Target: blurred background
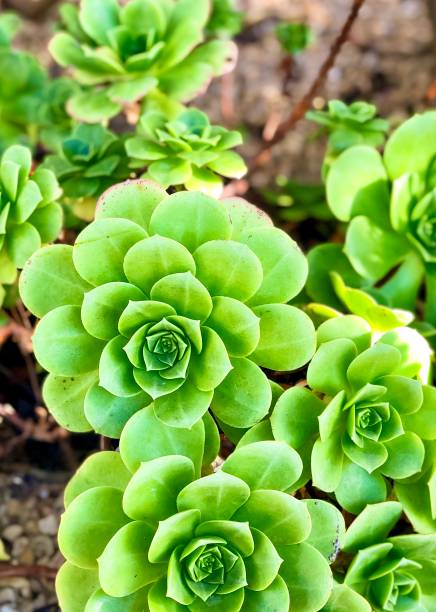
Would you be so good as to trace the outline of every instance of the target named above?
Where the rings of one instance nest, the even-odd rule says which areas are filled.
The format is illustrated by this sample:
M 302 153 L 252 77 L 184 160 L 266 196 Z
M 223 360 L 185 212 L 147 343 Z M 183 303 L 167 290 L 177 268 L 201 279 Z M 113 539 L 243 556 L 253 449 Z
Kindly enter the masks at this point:
M 7 560 L 17 566 L 45 566 L 44 577 L 38 577 L 38 567 L 21 578 L 0 573 L 0 612 L 49 612 L 57 610 L 52 577 L 61 560 L 56 544 L 56 535 L 62 504 L 62 491 L 67 479 L 84 457 L 101 444 L 95 435 L 72 436 L 58 427 L 40 404 L 40 385 L 43 375 L 35 369 L 30 353 L 31 326 L 24 313 L 17 312 L 21 324 L 14 327 L 0 326 L 0 560 Z M 246 141 L 241 151 L 248 161 L 255 157 L 264 139 L 268 140 L 296 103 L 307 92 L 350 10 L 351 0 L 240 0 L 238 7 L 244 14 L 242 28 L 236 38 L 240 58 L 234 72 L 213 83 L 207 92 L 196 100 L 196 105 L 205 110 L 214 122 L 241 130 Z M 414 112 L 436 106 L 436 0 L 366 0 L 349 38 L 313 103 L 314 108 L 322 110 L 329 99 L 340 99 L 348 103 L 362 99 L 376 105 L 380 115 L 395 125 Z M 326 141 L 316 124 L 302 119 L 250 175 L 250 181 L 234 186 L 234 192 L 243 194 L 265 207 L 270 206 L 275 217 L 306 249 L 311 242 L 304 224 L 299 224 L 298 235 L 294 231 L 295 214 L 288 214 L 286 208 L 298 195 L 280 192 L 286 179 L 312 185 L 315 199 L 319 196 L 320 172 Z M 52 0 L 2 0 L 0 10 L 16 10 L 25 22 L 14 43 L 15 47 L 33 52 L 48 69 L 54 70 L 46 45 L 54 30 L 58 3 Z M 283 21 L 309 25 L 309 37 L 299 52 L 287 53 L 276 37 L 276 26 Z

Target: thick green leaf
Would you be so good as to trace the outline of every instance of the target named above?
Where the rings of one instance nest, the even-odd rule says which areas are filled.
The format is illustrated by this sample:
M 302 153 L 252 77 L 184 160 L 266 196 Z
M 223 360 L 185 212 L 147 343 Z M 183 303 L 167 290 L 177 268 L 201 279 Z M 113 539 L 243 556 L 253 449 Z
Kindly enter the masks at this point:
M 72 377 L 48 375 L 44 382 L 43 391 L 43 396 L 45 404 L 58 423 L 63 427 L 70 431 L 79 432 L 86 432 L 92 430 L 92 425 L 88 420 L 85 414 L 84 406 L 86 393 L 91 386 L 96 382 L 99 374 L 95 371 L 78 376 Z
M 285 303 L 297 295 L 303 287 L 308 273 L 308 265 L 305 257 L 295 242 L 284 232 L 278 228 L 260 227 L 244 231 L 237 239 L 248 246 L 257 256 L 262 264 L 263 272 L 263 280 L 261 286 L 249 302 L 252 306 L 277 302 Z
M 199 355 L 193 354 L 191 360 L 190 379 L 199 390 L 206 391 L 212 391 L 222 382 L 233 367 L 231 363 L 225 346 L 219 335 L 211 328 L 204 326 L 202 328 L 202 350 Z
M 344 584 L 334 584 L 333 590 L 327 604 L 322 608 L 323 612 L 371 612 L 371 607 L 365 598 L 351 588 Z
M 126 524 L 129 520 L 122 510 L 122 492 L 114 487 L 100 486 L 85 491 L 72 501 L 68 508 L 62 516 L 58 536 L 60 550 L 67 560 L 81 567 L 91 569 L 97 567 L 97 560 L 112 537 L 122 526 Z
M 226 460 L 222 466 L 222 470 L 240 478 L 246 482 L 252 490 L 261 489 L 272 489 L 284 491 L 288 489 L 297 481 L 301 474 L 303 465 L 299 454 L 285 443 L 273 441 L 262 441 L 246 445 L 236 449 Z
M 260 342 L 251 357 L 258 365 L 274 370 L 283 371 L 296 369 L 306 364 L 314 354 L 316 347 L 316 335 L 312 320 L 303 312 L 295 307 L 283 304 L 267 304 L 254 308 L 254 313 L 260 317 Z
M 328 204 L 334 215 L 341 221 L 348 221 L 359 214 L 363 214 L 379 218 L 387 215 L 389 200 L 386 171 L 379 153 L 373 148 L 366 146 L 354 146 L 343 152 L 332 164 L 329 171 L 326 184 Z
M 359 216 L 352 219 L 347 230 L 344 250 L 357 272 L 364 277 L 374 282 L 380 280 L 408 254 L 410 247 L 406 238 L 390 230 L 386 230 L 376 224 L 367 217 Z
M 197 528 L 195 533 L 196 537 L 207 536 L 221 537 L 245 557 L 252 555 L 255 547 L 253 536 L 248 524 L 231 520 L 214 520 L 201 523 Z
M 271 402 L 272 392 L 267 378 L 260 368 L 247 358 L 235 358 L 231 360 L 233 367 L 222 383 L 215 389 L 212 401 L 211 409 L 221 421 L 233 427 L 250 427 L 263 418 L 268 412 Z
M 303 499 L 309 511 L 311 518 L 312 528 L 309 537 L 304 541 L 308 544 L 310 544 L 320 552 L 327 560 L 330 564 L 334 562 L 342 547 L 342 544 L 345 533 L 345 521 L 340 511 L 330 503 L 317 499 Z
M 131 479 L 125 491 L 123 499 L 123 509 L 130 518 L 137 520 L 159 521 L 167 518 L 177 512 L 176 499 L 179 492 L 187 485 L 194 480 L 195 474 L 193 462 L 188 458 L 180 455 L 170 455 L 161 457 L 142 463 Z
M 187 608 L 167 596 L 167 582 L 166 578 L 162 578 L 162 579 L 154 583 L 150 589 L 148 596 L 148 607 L 150 612 L 182 612 Z
M 232 232 L 231 236 L 232 240 L 239 240 L 241 234 L 249 229 L 252 229 L 262 227 L 271 227 L 273 223 L 270 217 L 261 209 L 251 204 L 242 198 L 236 197 L 231 198 L 226 198 L 222 200 L 222 204 L 226 207 L 231 220 L 231 226 Z
M 329 599 L 333 584 L 333 579 L 327 560 L 312 545 L 301 543 L 291 546 L 279 546 L 278 551 L 283 560 L 280 570 L 280 575 L 284 580 L 289 590 L 292 609 L 298 612 L 314 612 L 321 609 Z
M 64 503 L 66 508 L 70 505 L 73 500 L 86 490 L 101 486 L 109 486 L 114 487 L 123 492 L 128 484 L 132 474 L 128 471 L 121 458 L 120 453 L 112 451 L 101 451 L 91 455 L 83 462 L 65 488 L 64 497 Z
M 386 480 L 379 474 L 370 474 L 364 469 L 353 463 L 346 463 L 343 469 L 341 481 L 335 491 L 336 498 L 341 506 L 346 510 L 354 514 L 358 514 L 365 508 L 367 504 L 374 504 L 382 502 L 386 499 L 387 491 Z
M 334 491 L 340 483 L 343 469 L 344 455 L 340 442 L 340 437 L 337 435 L 328 438 L 324 441 L 317 439 L 312 449 L 311 462 L 312 479 L 315 487 L 328 492 Z
M 272 431 L 276 440 L 284 441 L 292 447 L 298 449 L 308 443 L 309 439 L 318 433 L 318 418 L 325 408 L 325 404 L 314 394 L 306 388 L 298 387 L 291 387 L 280 396 L 274 408 L 271 418 L 271 423 Z
M 357 353 L 356 345 L 353 341 L 346 338 L 339 338 L 322 344 L 318 349 L 308 367 L 307 378 L 309 386 L 315 390 L 319 391 L 331 396 L 335 395 L 342 390 L 348 388 L 347 371 L 350 365 L 356 357 Z
M 266 589 L 259 591 L 254 591 L 247 589 L 245 591 L 244 603 L 241 609 L 241 612 L 263 612 L 267 610 L 278 612 L 282 610 L 289 610 L 290 598 L 287 586 L 283 579 L 278 575 L 270 585 Z
M 175 548 L 182 544 L 187 545 L 193 538 L 195 530 L 200 521 L 201 515 L 199 509 L 190 509 L 175 514 L 167 519 L 160 522 L 157 529 L 149 549 L 148 558 L 152 563 L 161 563 L 169 560 Z
M 252 533 L 254 541 L 254 553 L 244 560 L 247 576 L 247 588 L 254 591 L 263 591 L 276 579 L 282 560 L 273 544 L 265 534 L 252 527 Z
M 303 502 L 281 491 L 267 490 L 254 490 L 247 502 L 234 513 L 233 519 L 240 521 L 248 521 L 251 526 L 262 532 L 270 539 L 275 546 L 286 545 L 302 542 L 308 537 L 311 529 L 311 521 L 309 512 Z
M 90 372 L 97 368 L 100 357 L 104 344 L 88 334 L 82 325 L 79 306 L 60 306 L 46 314 L 37 326 L 33 338 L 35 355 L 41 365 L 50 372 L 59 376 L 76 376 Z
M 107 45 L 109 41 L 107 35 L 108 31 L 117 26 L 119 22 L 119 10 L 117 0 L 82 0 L 79 15 L 80 24 L 85 32 L 95 41 L 101 45 Z
M 402 505 L 398 502 L 390 501 L 368 505 L 353 522 L 347 531 L 342 547 L 345 551 L 354 553 L 365 547 L 373 545 L 385 540 L 391 530 L 399 519 L 402 513 Z
M 201 193 L 181 192 L 172 195 L 161 202 L 154 211 L 150 223 L 150 234 L 159 234 L 173 239 L 181 243 L 192 252 L 202 244 L 211 240 L 225 240 L 230 238 L 231 226 L 229 218 L 225 208 L 221 203 Z
M 212 300 L 207 290 L 203 284 L 189 272 L 183 272 L 170 274 L 159 280 L 153 286 L 150 293 L 150 297 L 154 300 L 163 302 L 172 306 L 178 314 L 194 319 L 198 319 L 202 321 L 206 320 L 212 311 Z
M 233 357 L 244 357 L 253 352 L 259 342 L 260 336 L 260 319 L 255 315 L 251 309 L 239 301 L 229 297 L 218 297 L 212 298 L 213 306 L 212 312 L 206 322 L 207 326 L 215 330 L 219 335 L 223 341 L 227 349 L 229 355 Z
M 100 589 L 95 592 L 88 601 L 84 612 L 143 612 L 144 601 L 147 601 L 148 587 L 145 587 L 126 597 L 112 597 Z
M 243 480 L 225 472 L 217 472 L 211 475 L 206 476 L 187 485 L 179 494 L 177 498 L 177 504 L 179 511 L 194 509 L 200 510 L 202 521 L 219 520 L 227 520 L 233 517 L 234 513 L 250 498 L 250 488 Z
M 390 178 L 395 179 L 408 172 L 417 172 L 422 174 L 426 173 L 428 166 L 434 159 L 434 150 L 433 143 L 436 136 L 436 113 L 432 111 L 416 115 L 404 122 L 391 136 L 387 142 L 384 155 L 384 159 Z
M 152 404 L 134 414 L 124 427 L 120 440 L 120 450 L 123 461 L 132 472 L 136 471 L 142 462 L 166 455 L 182 455 L 191 459 L 196 467 L 196 474 L 199 474 L 202 463 L 204 444 L 204 426 L 201 420 L 190 429 L 173 428 L 165 425 L 155 417 Z
M 113 281 L 126 281 L 123 266 L 123 259 L 128 250 L 137 242 L 146 237 L 146 232 L 137 224 L 126 219 L 117 218 L 117 219 L 102 218 L 95 221 L 86 227 L 79 235 L 73 248 L 73 258 L 74 264 L 80 276 L 95 286 Z
M 149 294 L 154 284 L 167 275 L 176 273 L 189 272 L 195 274 L 195 263 L 193 258 L 189 251 L 181 244 L 169 238 L 157 235 L 143 240 L 135 244 L 128 252 L 124 261 L 124 271 L 129 281 L 138 287 L 147 294 Z M 138 266 L 138 262 L 143 262 L 143 265 Z
M 110 438 L 119 438 L 124 426 L 133 414 L 146 406 L 151 402 L 151 398 L 142 391 L 135 395 L 126 397 L 120 397 L 113 395 L 96 383 L 89 388 L 85 396 L 84 405 L 85 416 L 95 432 Z
M 154 409 L 156 417 L 162 422 L 169 426 L 176 428 L 190 428 L 197 423 L 209 408 L 213 395 L 213 391 L 200 391 L 190 380 L 186 380 L 179 388 L 172 392 L 156 398 L 154 402 Z
M 26 222 L 19 225 L 14 225 L 8 229 L 6 236 L 6 246 L 8 254 L 10 258 L 18 268 L 23 268 L 26 262 L 36 250 L 40 248 L 41 244 L 41 238 L 37 230 L 30 223 Z
M 436 439 L 436 389 L 432 386 L 424 385 L 426 386 L 422 386 L 423 398 L 423 402 L 420 409 L 410 414 L 401 415 L 405 429 L 412 431 L 424 440 L 432 440 Z
M 194 257 L 197 268 L 197 277 L 205 285 L 212 296 L 226 296 L 244 302 L 254 295 L 261 285 L 263 277 L 263 271 L 261 263 L 258 258 L 248 246 L 231 240 L 214 240 L 201 245 L 194 253 Z
M 351 385 L 357 390 L 361 388 L 367 383 L 377 382 L 377 379 L 386 375 L 396 373 L 396 370 L 400 364 L 401 358 L 400 352 L 394 347 L 383 343 L 377 343 L 357 356 L 349 366 L 347 372 L 347 377 Z
M 133 285 L 123 282 L 111 282 L 99 286 L 86 293 L 84 297 L 81 312 L 82 323 L 88 333 L 97 338 L 104 340 L 109 340 L 118 335 L 118 323 L 120 316 L 130 301 L 140 301 L 145 297 L 141 290 Z
M 121 336 L 116 336 L 106 344 L 101 354 L 99 365 L 99 381 L 101 386 L 110 393 L 116 396 L 127 397 L 138 394 L 140 390 L 133 376 L 133 367 L 128 358 L 124 350 L 126 343 L 126 339 Z
M 148 232 L 151 216 L 154 210 L 163 199 L 167 197 L 166 192 L 158 185 L 154 182 L 142 179 L 137 179 L 114 185 L 104 192 L 98 201 L 95 215 L 96 219 L 112 217 L 121 217 L 129 220 L 139 225 Z
M 42 243 L 49 243 L 56 240 L 61 230 L 63 223 L 63 211 L 61 205 L 56 202 L 51 202 L 41 207 L 37 208 L 33 214 L 29 217 L 29 223 L 35 227 L 39 234 Z
M 56 592 L 59 604 L 64 611 L 71 612 L 83 612 L 85 608 L 87 600 L 99 586 L 98 573 L 96 569 L 82 569 L 66 561 L 58 571 L 56 578 Z M 80 590 L 76 587 L 80 583 Z
M 421 470 L 424 461 L 425 451 L 424 445 L 420 437 L 411 431 L 407 431 L 402 435 L 400 435 L 384 443 L 388 453 L 388 458 L 380 470 L 384 475 L 394 479 L 398 479 L 407 478 L 417 473 Z
M 150 524 L 138 521 L 134 521 L 124 526 L 114 535 L 105 548 L 98 560 L 100 584 L 106 593 L 114 597 L 124 597 L 133 593 L 142 587 L 153 582 L 165 573 L 166 567 L 162 564 L 151 563 L 148 559 L 148 550 L 156 529 Z
M 359 352 L 369 348 L 371 344 L 372 331 L 370 326 L 364 319 L 359 316 L 353 315 L 342 315 L 334 317 L 323 322 L 317 329 L 317 337 L 318 345 L 334 340 L 343 338 L 351 340 L 354 342 Z

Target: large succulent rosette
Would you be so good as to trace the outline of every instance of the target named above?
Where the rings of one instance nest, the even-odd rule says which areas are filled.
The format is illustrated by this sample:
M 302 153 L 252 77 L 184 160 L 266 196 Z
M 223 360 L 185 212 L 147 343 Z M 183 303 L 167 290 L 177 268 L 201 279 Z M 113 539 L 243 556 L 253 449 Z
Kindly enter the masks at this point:
M 406 611 L 431 612 L 436 606 L 436 584 L 434 579 L 436 571 L 436 534 L 426 535 L 413 534 L 388 536 L 400 517 L 402 510 L 401 504 L 392 501 L 367 506 L 349 527 L 343 541 L 343 550 L 347 553 L 354 555 L 345 576 L 344 584 L 364 596 L 371 605 L 370 609 L 380 612 L 399 612 Z
M 81 0 L 79 7 L 66 3 L 61 9 L 61 16 L 65 30 L 56 34 L 49 47 L 54 58 L 62 66 L 72 68 L 74 77 L 87 89 L 69 99 L 67 107 L 70 113 L 79 120 L 93 123 L 105 120 L 118 114 L 122 108 L 137 102 L 156 89 L 168 96 L 179 101 L 187 101 L 206 88 L 211 79 L 222 74 L 232 68 L 236 57 L 236 47 L 231 41 L 214 39 L 204 43 L 206 26 L 211 8 L 209 0 L 130 0 L 122 3 L 117 0 Z
M 340 155 L 332 165 L 326 181 L 328 205 L 339 220 L 349 222 L 344 251 L 354 269 L 368 285 L 376 284 L 380 298 L 392 306 L 415 310 L 417 294 L 425 279 L 426 289 L 426 319 L 434 324 L 436 317 L 435 283 L 436 273 L 436 180 L 435 168 L 436 146 L 436 113 L 431 111 L 413 117 L 402 124 L 388 140 L 382 157 L 375 149 L 367 146 L 353 146 Z M 352 270 L 346 269 L 346 263 L 341 261 L 340 266 L 351 282 L 359 284 L 359 280 L 353 278 Z M 337 261 L 331 269 L 339 269 Z
M 329 320 L 321 325 L 317 331 L 319 347 L 309 365 L 307 376 L 308 388 L 296 386 L 287 390 L 277 399 L 270 418 L 254 426 L 241 438 L 240 445 L 267 438 L 286 442 L 300 453 L 304 462 L 304 469 L 300 485 L 310 480 L 321 490 L 334 493 L 341 506 L 350 512 L 358 514 L 367 504 L 386 500 L 392 480 L 401 490 L 422 476 L 422 470 L 428 470 L 433 463 L 432 444 L 436 437 L 436 389 L 419 381 L 415 378 L 421 366 L 413 351 L 413 343 L 409 342 L 414 330 L 394 330 L 385 334 L 370 347 L 372 334 L 367 323 L 358 317 L 349 315 Z M 431 514 L 426 506 L 420 514 Z M 413 521 L 416 529 L 419 521 Z
M 102 609 L 156 612 L 186 610 L 197 612 L 208 610 L 248 611 L 289 610 L 309 612 L 321 609 L 328 599 L 332 588 L 332 576 L 326 556 L 333 554 L 344 531 L 343 520 L 338 510 L 326 502 L 300 501 L 286 493 L 301 472 L 301 461 L 297 453 L 284 444 L 276 442 L 262 442 L 242 448 L 226 460 L 219 472 L 198 479 L 191 453 L 199 444 L 191 430 L 177 430 L 158 424 L 161 439 L 174 441 L 177 454 L 161 456 L 160 442 L 151 441 L 147 428 L 141 430 L 150 442 L 147 448 L 135 446 L 138 433 L 128 424 L 121 437 L 121 454 L 112 452 L 97 453 L 86 461 L 67 487 L 65 496 L 66 510 L 62 518 L 59 534 L 60 548 L 67 561 L 58 574 L 57 592 L 63 612 L 81 609 L 89 612 Z M 126 459 L 126 448 L 131 454 L 134 447 L 137 456 L 133 462 L 131 455 Z M 183 433 L 185 444 L 181 443 L 178 431 Z M 150 417 L 155 418 L 151 410 L 146 408 Z
M 3 285 L 8 285 L 16 282 L 17 270 L 23 267 L 26 261 L 42 244 L 52 242 L 59 234 L 62 224 L 62 209 L 56 201 L 61 192 L 54 174 L 50 170 L 38 169 L 31 175 L 32 159 L 30 150 L 20 145 L 13 145 L 4 152 L 0 162 L 0 305 L 4 297 Z
M 48 406 L 61 424 L 75 431 L 94 430 L 116 438 L 126 418 L 153 399 L 157 417 L 172 426 L 190 427 L 211 407 L 217 418 L 233 427 L 249 427 L 265 416 L 273 398 L 270 384 L 260 366 L 276 370 L 293 370 L 306 364 L 315 350 L 315 328 L 306 313 L 286 303 L 302 289 L 307 273 L 307 262 L 295 243 L 282 231 L 273 227 L 270 219 L 245 201 L 236 199 L 218 201 L 196 192 L 180 192 L 170 196 L 154 183 L 138 180 L 115 186 L 103 195 L 97 207 L 96 220 L 81 232 L 73 246 L 57 245 L 39 250 L 26 265 L 20 283 L 21 297 L 31 312 L 42 318 L 34 333 L 34 350 L 39 363 L 50 372 L 43 391 Z

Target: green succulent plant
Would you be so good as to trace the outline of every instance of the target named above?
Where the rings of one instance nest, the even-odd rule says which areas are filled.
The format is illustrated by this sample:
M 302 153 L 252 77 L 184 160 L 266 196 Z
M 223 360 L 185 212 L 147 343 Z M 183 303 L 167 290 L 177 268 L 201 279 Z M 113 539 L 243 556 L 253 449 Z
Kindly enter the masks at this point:
M 211 125 L 206 114 L 192 107 L 177 114 L 169 119 L 164 113 L 151 110 L 143 115 L 139 124 L 138 135 L 126 141 L 126 150 L 134 168 L 148 168 L 143 177 L 155 180 L 165 188 L 172 186 L 182 186 L 186 189 L 206 192 L 215 197 L 221 196 L 223 185 L 222 176 L 232 178 L 240 178 L 246 173 L 246 166 L 240 155 L 230 149 L 242 143 L 242 138 L 240 132 L 227 130 L 220 126 Z
M 295 22 L 291 23 L 283 22 L 277 25 L 275 32 L 278 39 L 284 51 L 285 51 L 291 55 L 296 55 L 300 53 L 312 43 L 314 38 L 314 34 L 311 28 L 307 25 L 303 23 L 299 23 Z
M 209 20 L 206 26 L 206 32 L 208 36 L 230 37 L 230 38 L 236 35 L 241 31 L 244 17 L 243 13 L 235 8 L 236 3 L 235 0 L 212 0 L 212 8 Z
M 340 100 L 330 100 L 328 104 L 328 110 L 311 110 L 306 113 L 306 118 L 322 126 L 323 131 L 328 132 L 328 146 L 322 172 L 325 179 L 332 163 L 341 153 L 352 146 L 363 145 L 374 147 L 381 147 L 385 142 L 389 128 L 389 122 L 377 116 L 377 109 L 375 105 L 362 101 L 357 101 L 348 105 Z
M 369 325 L 362 319 L 352 314 L 328 320 L 319 327 L 317 332 L 319 347 L 308 367 L 307 381 L 310 388 L 292 387 L 279 396 L 269 419 L 256 425 L 241 438 L 240 445 L 264 439 L 273 439 L 286 442 L 300 453 L 303 459 L 304 469 L 300 486 L 311 480 L 316 487 L 324 491 L 334 493 L 341 506 L 351 513 L 360 513 L 366 504 L 385 500 L 392 481 L 398 486 L 420 478 L 427 465 L 433 465 L 429 448 L 436 435 L 433 425 L 436 414 L 436 389 L 413 378 L 422 368 L 419 354 L 414 353 L 413 341 L 417 332 L 408 328 L 387 332 L 374 344 L 370 346 L 372 335 Z M 423 509 L 422 516 L 432 514 Z
M 321 609 L 328 599 L 332 588 L 332 575 L 326 555 L 333 552 L 345 530 L 343 518 L 338 510 L 328 503 L 315 500 L 300 501 L 286 493 L 301 472 L 301 461 L 297 453 L 284 444 L 276 442 L 262 442 L 250 445 L 233 453 L 216 473 L 199 478 L 188 449 L 196 446 L 192 430 L 185 430 L 185 449 L 180 443 L 178 431 L 158 424 L 161 440 L 171 436 L 183 453 L 162 456 L 159 442 L 153 442 L 143 458 L 137 453 L 134 469 L 125 460 L 125 449 L 132 449 L 129 425 L 121 437 L 121 453 L 107 452 L 91 456 L 68 485 L 65 493 L 66 510 L 62 518 L 59 534 L 60 548 L 67 561 L 58 574 L 57 589 L 62 611 L 71 612 L 78 604 L 87 612 L 109 607 L 113 610 L 189 610 L 194 611 L 219 610 L 259 612 L 270 609 L 309 612 Z M 78 597 L 75 590 L 79 577 L 82 588 Z
M 436 568 L 436 534 L 424 535 L 410 534 L 389 536 L 389 533 L 398 521 L 402 512 L 401 503 L 390 501 L 367 506 L 349 527 L 343 540 L 343 550 L 347 553 L 354 555 L 345 575 L 344 584 L 364 596 L 370 604 L 370 609 L 379 612 L 397 612 L 413 610 L 424 612 L 432 612 L 436 603 L 436 585 L 434 579 Z
M 105 190 L 116 183 L 128 178 L 131 172 L 124 151 L 124 139 L 100 125 L 93 125 L 81 124 L 76 126 L 62 143 L 61 153 L 46 156 L 42 166 L 51 170 L 55 173 L 63 190 L 63 202 L 70 206 L 78 217 L 88 221 L 93 219 L 97 200 Z
M 47 74 L 35 58 L 29 54 L 0 45 L 0 154 L 9 146 L 18 143 L 25 145 L 33 145 L 37 142 L 39 117 L 39 110 L 44 100 L 44 89 L 47 84 Z
M 84 91 L 70 99 L 68 105 L 69 112 L 78 120 L 91 123 L 106 120 L 120 113 L 124 107 L 140 101 L 156 88 L 171 98 L 181 101 L 191 100 L 199 91 L 203 91 L 211 79 L 222 74 L 232 67 L 235 57 L 235 47 L 231 41 L 214 39 L 204 43 L 206 25 L 209 17 L 210 0 L 130 0 L 121 5 L 117 0 L 81 0 L 79 8 L 67 3 L 60 11 L 65 31 L 57 33 L 49 45 L 52 55 L 60 65 L 72 68 L 75 79 L 85 87 Z
M 17 14 L 12 12 L 4 11 L 0 16 L 0 48 L 9 48 L 13 40 L 15 35 L 20 29 L 21 25 L 21 21 Z
M 277 370 L 292 370 L 307 364 L 315 349 L 315 330 L 308 315 L 286 303 L 302 290 L 308 271 L 305 257 L 291 238 L 275 227 L 266 215 L 240 198 L 218 201 L 198 192 L 180 192 L 169 196 L 158 184 L 136 179 L 110 188 L 97 204 L 96 219 L 79 234 L 73 247 L 62 245 L 41 249 L 30 259 L 21 276 L 20 292 L 25 305 L 41 319 L 34 335 L 34 352 L 41 365 L 50 372 L 44 391 L 46 403 L 61 424 L 76 431 L 94 429 L 102 433 L 115 430 L 111 419 L 121 419 L 116 411 L 101 425 L 102 417 L 109 405 L 123 406 L 126 413 L 145 406 L 153 397 L 156 414 L 161 420 L 175 426 L 190 427 L 210 408 L 220 420 L 234 427 L 248 427 L 267 415 L 272 395 L 270 384 L 261 367 Z M 41 280 L 50 276 L 50 287 Z
M 17 270 L 23 267 L 26 261 L 42 244 L 54 241 L 59 234 L 62 224 L 62 209 L 57 201 L 61 192 L 55 177 L 51 171 L 39 169 L 31 174 L 32 158 L 30 150 L 20 145 L 13 145 L 4 152 L 0 162 L 0 304 L 3 300 L 5 293 L 3 285 L 13 285 L 17 276 Z
M 353 146 L 342 153 L 332 165 L 327 177 L 327 201 L 336 218 L 348 222 L 344 252 L 354 276 L 360 275 L 368 286 L 377 285 L 377 291 L 390 306 L 415 311 L 417 294 L 425 283 L 425 309 L 424 318 L 432 324 L 436 321 L 435 278 L 436 249 L 434 240 L 435 214 L 435 158 L 436 112 L 430 111 L 413 117 L 402 124 L 389 138 L 382 158 L 374 148 L 366 146 Z M 346 263 L 341 259 L 334 269 L 339 265 L 346 267 Z

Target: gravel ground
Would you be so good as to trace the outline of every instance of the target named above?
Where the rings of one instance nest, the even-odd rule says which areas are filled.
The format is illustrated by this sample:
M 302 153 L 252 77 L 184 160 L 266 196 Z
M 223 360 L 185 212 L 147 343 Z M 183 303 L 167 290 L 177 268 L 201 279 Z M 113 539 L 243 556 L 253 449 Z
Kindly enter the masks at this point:
M 241 36 L 239 62 L 235 73 L 227 79 L 226 86 L 216 83 L 198 101 L 198 105 L 207 110 L 215 121 L 223 121 L 222 91 L 226 96 L 224 123 L 248 127 L 244 154 L 249 157 L 255 154 L 265 122 L 284 118 L 298 99 L 306 92 L 348 12 L 351 0 L 292 0 L 241 0 L 241 7 L 248 12 L 249 30 Z M 347 101 L 362 99 L 377 103 L 382 115 L 398 121 L 412 112 L 429 106 L 431 102 L 427 94 L 435 78 L 435 59 L 431 27 L 424 0 L 367 0 L 353 29 L 351 40 L 345 44 L 336 66 L 331 72 L 316 103 L 319 107 L 328 99 L 339 97 Z M 25 465 L 7 465 L 0 470 L 0 535 L 14 564 L 41 564 L 57 567 L 61 562 L 55 535 L 62 506 L 62 490 L 67 477 L 65 473 L 36 471 Z M 323 152 L 323 143 L 312 138 L 315 127 L 302 120 L 282 143 L 275 148 L 271 161 L 252 178 L 256 186 L 271 183 L 275 175 L 282 173 L 301 180 L 317 180 Z M 52 612 L 57 610 L 52 582 L 20 578 L 0 579 L 0 612 Z M 282 55 L 273 31 L 275 23 L 280 19 L 306 21 L 315 30 L 316 40 L 307 51 L 297 58 L 292 77 L 283 91 L 283 76 L 279 69 Z M 37 53 L 48 66 L 49 58 L 44 48 L 52 30 L 50 19 L 54 12 L 50 10 L 45 19 L 27 22 L 19 44 Z

